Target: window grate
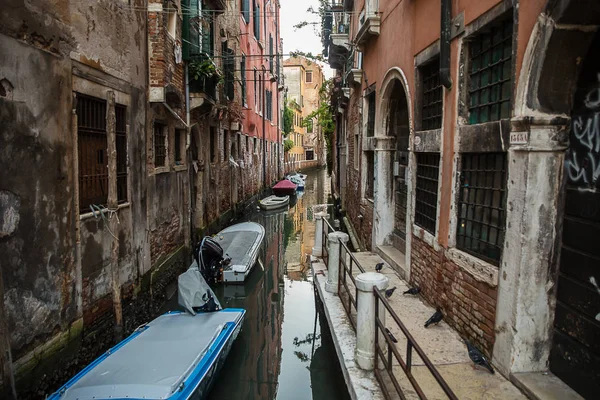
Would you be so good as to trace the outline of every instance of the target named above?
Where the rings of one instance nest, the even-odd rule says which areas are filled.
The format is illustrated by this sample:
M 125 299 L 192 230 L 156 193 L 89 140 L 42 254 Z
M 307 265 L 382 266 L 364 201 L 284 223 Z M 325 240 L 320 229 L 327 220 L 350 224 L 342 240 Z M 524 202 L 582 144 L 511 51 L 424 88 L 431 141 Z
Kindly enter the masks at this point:
M 374 199 L 374 152 L 372 151 L 365 152 L 366 156 L 367 167 L 365 195 L 366 199 Z
M 116 136 L 117 166 L 117 199 L 119 203 L 123 203 L 127 201 L 127 141 L 126 132 L 127 128 L 126 117 L 126 107 L 121 105 L 115 105 L 116 124 L 116 128 L 115 132 Z
M 469 124 L 475 124 L 498 120 L 510 117 L 512 84 L 512 42 L 513 24 L 511 19 L 492 26 L 486 31 L 473 38 L 470 44 L 469 69 Z
M 367 137 L 371 137 L 374 136 L 375 121 L 376 105 L 376 100 L 375 91 L 373 91 L 367 95 L 368 105 L 368 114 L 367 133 Z
M 182 163 L 181 141 L 181 138 L 183 131 L 179 129 L 175 129 L 174 146 L 175 154 L 174 156 L 174 160 L 177 165 L 181 165 Z
M 415 223 L 429 232 L 435 235 L 437 212 L 438 186 L 440 155 L 439 153 L 417 153 L 417 169 L 416 192 Z
M 166 133 L 165 135 L 166 125 L 159 123 L 154 123 L 154 157 L 155 167 L 160 167 L 165 166 L 166 158 Z
M 507 158 L 506 153 L 486 153 L 482 154 L 462 154 L 462 162 L 460 184 L 460 196 L 458 210 L 457 248 L 465 251 L 493 264 L 498 265 L 501 257 L 504 238 L 506 212 L 505 208 L 506 196 L 506 168 Z
M 98 205 L 107 205 L 108 191 L 108 161 L 106 123 L 106 101 L 92 97 L 87 96 L 77 93 L 77 106 L 76 106 L 78 130 L 78 158 L 79 180 L 79 197 L 80 213 L 90 212 L 89 206 L 93 204 Z
M 422 92 L 421 129 L 424 130 L 441 129 L 443 107 L 442 92 L 442 86 L 440 82 L 439 67 L 439 61 L 434 61 L 422 67 L 421 66 L 422 86 Z

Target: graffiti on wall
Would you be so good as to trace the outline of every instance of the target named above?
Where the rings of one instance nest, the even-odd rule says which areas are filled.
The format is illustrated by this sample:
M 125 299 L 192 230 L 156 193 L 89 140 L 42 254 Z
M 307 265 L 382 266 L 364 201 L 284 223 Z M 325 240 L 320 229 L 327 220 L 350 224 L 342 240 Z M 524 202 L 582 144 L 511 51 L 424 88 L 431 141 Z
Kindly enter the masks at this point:
M 566 164 L 566 169 L 569 181 L 569 184 L 580 187 L 600 188 L 600 72 L 598 75 L 598 84 L 592 89 L 587 92 L 583 100 L 583 107 L 572 116 L 572 122 L 570 150 L 567 155 Z

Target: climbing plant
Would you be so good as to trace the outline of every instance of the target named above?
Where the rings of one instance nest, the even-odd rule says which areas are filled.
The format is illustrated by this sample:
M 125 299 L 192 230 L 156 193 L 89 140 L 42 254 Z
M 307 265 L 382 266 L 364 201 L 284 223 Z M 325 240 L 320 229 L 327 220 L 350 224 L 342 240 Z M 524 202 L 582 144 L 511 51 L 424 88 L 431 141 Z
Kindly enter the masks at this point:
M 293 127 L 293 123 L 294 111 L 289 107 L 287 101 L 285 104 L 284 102 L 283 127 L 283 136 L 286 137 L 291 133 Z
M 293 147 L 294 146 L 294 142 L 292 140 L 288 139 L 287 138 L 284 142 L 284 150 L 285 152 L 289 152 Z

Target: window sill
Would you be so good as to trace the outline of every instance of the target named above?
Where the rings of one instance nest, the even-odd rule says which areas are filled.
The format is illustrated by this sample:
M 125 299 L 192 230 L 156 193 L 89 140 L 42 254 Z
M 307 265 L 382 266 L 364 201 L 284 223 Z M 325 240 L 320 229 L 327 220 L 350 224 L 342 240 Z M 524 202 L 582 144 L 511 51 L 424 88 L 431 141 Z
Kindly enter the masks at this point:
M 183 164 L 181 165 L 175 165 L 173 166 L 173 170 L 176 172 L 183 171 L 187 170 L 187 165 Z
M 446 257 L 468 273 L 476 280 L 487 284 L 494 287 L 498 286 L 498 274 L 499 268 L 467 253 L 455 248 L 451 248 L 446 251 Z
M 459 152 L 466 153 L 503 152 L 508 151 L 510 140 L 510 119 L 503 119 L 501 120 L 477 124 L 459 125 Z
M 79 220 L 82 221 L 87 220 L 91 218 L 95 218 L 95 216 L 93 212 L 87 212 L 79 215 Z M 117 210 L 122 210 L 120 209 L 128 208 L 131 206 L 131 202 L 124 202 L 126 203 L 119 204 Z M 107 207 L 103 207 L 101 211 L 104 214 L 108 212 L 108 208 Z M 96 214 L 98 213 L 97 211 Z
M 155 167 L 152 174 L 150 175 L 156 175 L 165 173 L 170 172 L 170 168 L 167 166 L 162 166 L 160 167 Z
M 431 233 L 415 223 L 413 223 L 412 227 L 413 235 L 417 237 L 436 250 L 439 250 L 439 246 L 437 243 L 435 235 L 431 234 Z

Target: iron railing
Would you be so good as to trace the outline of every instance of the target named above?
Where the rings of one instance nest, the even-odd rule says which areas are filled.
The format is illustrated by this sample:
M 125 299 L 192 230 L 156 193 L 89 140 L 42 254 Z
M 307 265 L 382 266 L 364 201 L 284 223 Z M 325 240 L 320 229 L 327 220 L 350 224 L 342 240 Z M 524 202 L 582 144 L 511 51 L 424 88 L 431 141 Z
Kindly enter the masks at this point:
M 414 339 L 390 305 L 386 299 L 384 294 L 374 286 L 373 290 L 376 301 L 375 306 L 375 320 L 376 324 L 375 347 L 375 359 L 374 372 L 385 396 L 388 400 L 392 397 L 385 380 L 382 371 L 387 372 L 388 378 L 392 383 L 398 396 L 402 399 L 406 399 L 406 396 L 394 373 L 393 366 L 394 357 L 420 399 L 427 399 L 427 398 L 411 371 L 412 367 L 412 353 L 414 349 L 438 384 L 449 399 L 457 400 L 457 397 Z M 403 359 L 387 329 L 384 325 L 379 317 L 380 303 L 384 306 L 388 314 L 400 329 L 406 340 L 406 358 Z M 387 346 L 387 357 L 383 351 L 383 347 L 379 345 L 380 332 L 383 337 Z M 383 368 L 380 370 L 379 364 L 380 360 L 383 364 Z
M 353 273 L 354 269 L 354 264 L 362 274 L 366 271 L 364 269 L 343 241 L 340 240 L 340 264 L 338 280 L 338 295 L 354 330 L 356 333 L 356 321 L 357 303 L 358 291 Z M 349 287 L 348 276 L 350 282 L 354 287 L 354 291 Z
M 322 220 L 323 221 L 321 234 L 322 236 L 322 246 L 321 250 L 322 258 L 324 262 L 326 267 L 328 267 L 328 251 L 327 244 L 328 246 L 327 238 L 329 233 L 334 232 L 334 229 L 328 221 L 327 218 L 323 217 Z

